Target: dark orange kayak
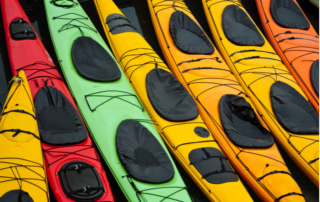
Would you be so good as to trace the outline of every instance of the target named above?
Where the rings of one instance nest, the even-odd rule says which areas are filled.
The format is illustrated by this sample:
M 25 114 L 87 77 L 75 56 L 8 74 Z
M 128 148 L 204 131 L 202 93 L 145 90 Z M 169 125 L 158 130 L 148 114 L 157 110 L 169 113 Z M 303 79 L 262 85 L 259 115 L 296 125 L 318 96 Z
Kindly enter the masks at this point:
M 261 21 L 267 37 L 269 41 L 302 89 L 314 107 L 319 113 L 319 36 L 308 20 L 296 1 L 297 0 L 256 0 L 257 6 Z

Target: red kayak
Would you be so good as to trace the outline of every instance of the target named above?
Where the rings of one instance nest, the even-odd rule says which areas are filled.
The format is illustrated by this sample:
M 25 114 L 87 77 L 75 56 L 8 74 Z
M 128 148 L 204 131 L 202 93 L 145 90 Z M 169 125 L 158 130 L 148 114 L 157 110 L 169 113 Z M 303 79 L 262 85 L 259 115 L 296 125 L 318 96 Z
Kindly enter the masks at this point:
M 13 75 L 16 76 L 19 70 L 24 70 L 26 74 L 34 101 L 43 151 L 45 160 L 48 179 L 51 188 L 58 202 L 85 201 L 91 202 L 114 201 L 112 193 L 104 170 L 100 162 L 98 155 L 73 99 L 61 76 L 22 8 L 17 0 L 0 0 L 3 18 L 9 57 Z

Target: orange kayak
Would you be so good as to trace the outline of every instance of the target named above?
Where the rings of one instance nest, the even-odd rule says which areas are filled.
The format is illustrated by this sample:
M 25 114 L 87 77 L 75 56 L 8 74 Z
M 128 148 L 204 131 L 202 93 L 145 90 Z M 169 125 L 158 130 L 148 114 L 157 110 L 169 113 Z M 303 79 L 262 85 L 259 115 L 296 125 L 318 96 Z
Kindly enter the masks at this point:
M 271 44 L 291 73 L 302 89 L 314 107 L 319 113 L 319 36 L 306 17 L 296 1 L 297 0 L 283 0 L 281 4 L 279 0 L 256 0 L 257 5 L 260 18 L 268 40 Z
M 239 2 L 224 1 L 216 0 L 202 0 L 206 16 L 214 39 L 219 50 L 232 71 L 258 111 L 260 115 L 279 143 L 293 160 L 301 169 L 313 182 L 317 187 L 319 183 L 319 116 L 317 112 L 308 101 L 304 93 L 272 47 L 261 33 L 245 10 Z
M 149 7 L 154 27 L 161 47 L 166 60 L 170 68 L 176 77 L 180 80 L 193 96 L 197 102 L 200 114 L 222 149 L 238 173 L 250 186 L 263 201 L 304 201 L 300 188 L 293 179 L 274 142 L 273 137 L 256 111 L 247 95 L 242 89 L 239 83 L 234 75 L 186 6 L 182 1 L 174 1 L 148 0 Z M 234 202 L 239 200 L 240 196 L 235 196 Z

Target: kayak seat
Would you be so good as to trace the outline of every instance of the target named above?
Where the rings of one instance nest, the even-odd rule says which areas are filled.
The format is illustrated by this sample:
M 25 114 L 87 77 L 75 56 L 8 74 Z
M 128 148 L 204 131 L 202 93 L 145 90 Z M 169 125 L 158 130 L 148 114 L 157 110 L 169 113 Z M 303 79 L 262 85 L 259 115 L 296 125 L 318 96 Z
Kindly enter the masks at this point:
M 104 193 L 104 187 L 99 175 L 96 170 L 94 166 L 93 166 L 88 163 L 81 161 L 72 161 L 63 165 L 58 173 L 61 185 L 64 192 L 67 197 L 75 201 L 95 201 L 101 198 Z
M 121 162 L 124 167 L 129 175 L 130 176 L 142 182 L 155 184 L 162 183 L 169 181 L 173 178 L 174 174 L 173 166 L 170 159 L 165 151 L 162 146 L 149 130 L 137 121 L 128 119 L 121 122 L 118 127 L 116 134 L 116 146 L 118 155 Z
M 41 141 L 47 144 L 53 145 L 57 145 L 74 144 L 82 142 L 87 139 L 87 131 L 80 117 L 78 112 L 62 92 L 55 88 L 50 86 L 45 86 L 40 89 L 37 93 L 34 99 L 34 103 L 35 107 Z
M 117 64 L 112 56 L 97 42 L 91 38 L 82 36 L 76 39 L 73 43 L 72 48 L 72 53 L 71 51 L 73 63 L 77 71 L 83 78 L 94 81 L 101 82 L 110 82 L 118 80 L 121 76 L 121 73 Z
M 250 104 L 243 98 L 236 95 L 226 94 L 220 99 L 219 106 L 219 110 L 221 122 L 225 132 L 229 139 L 236 145 L 240 147 L 247 148 L 266 148 L 271 147 L 274 143 L 273 137 L 269 131 L 264 128 L 260 122 Z
M 223 30 L 225 34 L 229 41 L 237 45 L 242 46 L 260 46 L 264 45 L 265 41 L 256 26 L 249 17 L 242 9 L 235 5 L 229 5 L 224 9 L 222 17 L 222 24 Z
M 108 25 L 109 29 L 109 30 L 113 35 L 128 32 L 134 32 L 138 33 L 135 27 L 132 26 L 130 21 L 124 16 L 120 14 L 112 14 L 108 16 L 106 20 L 106 24 Z
M 185 53 L 190 54 L 198 54 L 209 55 L 214 52 L 214 48 L 211 42 L 207 36 L 197 23 L 192 20 L 189 16 L 184 13 L 180 11 L 176 11 L 171 15 L 169 29 L 170 33 L 175 44 L 178 49 Z
M 1 195 L 0 202 L 34 202 L 34 200 L 30 197 L 28 193 L 22 190 L 13 190 L 6 192 L 2 197 Z
M 311 81 L 313 87 L 317 95 L 319 96 L 319 60 L 318 60 L 316 61 L 312 64 L 312 65 L 310 73 Z
M 25 20 L 21 18 L 19 19 L 13 20 L 10 25 L 10 34 L 12 39 L 17 40 L 25 40 L 29 39 L 31 40 L 36 39 L 36 35 L 33 29 L 29 23 Z
M 163 118 L 169 121 L 185 121 L 192 120 L 198 117 L 199 113 L 198 110 L 197 105 L 194 100 L 189 93 L 181 83 L 170 73 L 162 69 L 155 68 L 148 73 L 146 79 L 146 86 L 149 99 L 153 107 L 158 114 Z
M 289 132 L 296 134 L 319 134 L 319 116 L 317 112 L 301 94 L 293 88 L 287 84 L 280 81 L 276 81 L 271 87 L 270 93 L 272 106 L 273 111 L 282 127 Z
M 309 29 L 310 26 L 308 21 L 303 13 L 296 3 L 292 0 L 272 0 L 271 2 L 270 9 L 272 17 L 278 25 L 279 25 L 286 28 L 290 28 L 306 30 Z
M 210 147 L 206 147 L 204 148 L 200 148 L 192 150 L 189 154 L 190 165 L 193 165 L 202 176 L 203 179 L 212 184 L 220 184 L 228 182 L 234 182 L 238 181 L 238 178 L 236 174 L 231 167 L 227 160 L 227 159 L 222 152 L 215 148 Z

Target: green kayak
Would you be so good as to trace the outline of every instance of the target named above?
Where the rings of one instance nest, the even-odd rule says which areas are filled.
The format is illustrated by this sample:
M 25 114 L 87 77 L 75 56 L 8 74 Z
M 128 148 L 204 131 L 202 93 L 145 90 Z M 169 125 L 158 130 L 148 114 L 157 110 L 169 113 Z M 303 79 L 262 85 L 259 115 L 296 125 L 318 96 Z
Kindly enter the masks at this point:
M 65 78 L 69 88 L 76 102 L 80 112 L 103 158 L 117 181 L 128 201 L 146 201 L 150 202 L 171 201 L 187 202 L 191 200 L 184 183 L 154 125 L 132 87 L 103 40 L 84 11 L 76 0 L 45 0 L 45 7 L 51 38 Z

